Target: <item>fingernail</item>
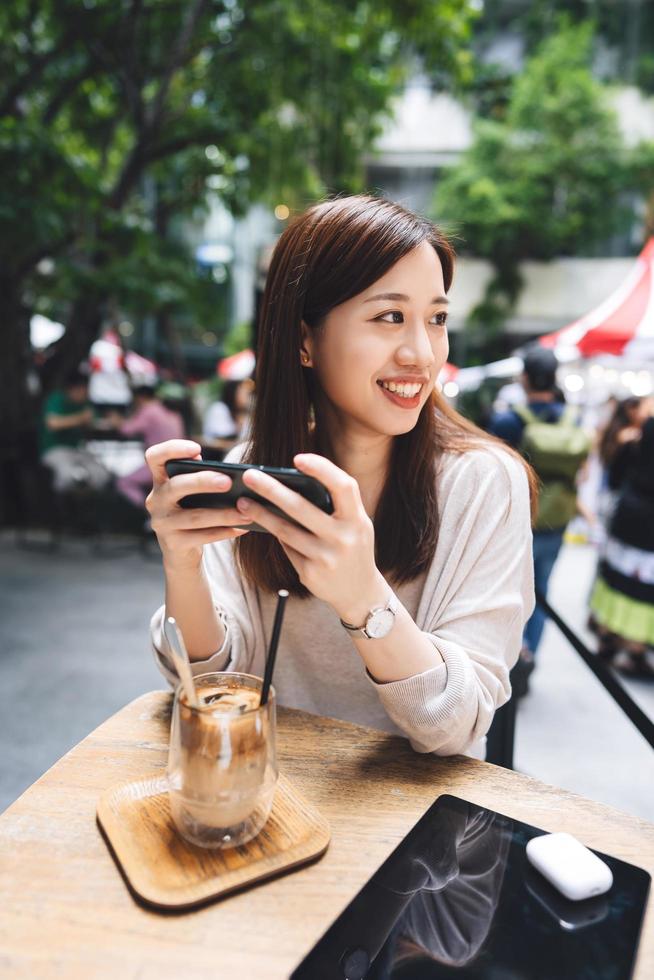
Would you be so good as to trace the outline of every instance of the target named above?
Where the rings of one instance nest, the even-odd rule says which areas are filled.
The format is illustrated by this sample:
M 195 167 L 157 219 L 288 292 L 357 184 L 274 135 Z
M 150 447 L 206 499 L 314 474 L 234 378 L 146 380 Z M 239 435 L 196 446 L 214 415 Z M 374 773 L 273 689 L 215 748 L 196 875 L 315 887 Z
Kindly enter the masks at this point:
M 239 498 L 236 505 L 238 510 L 244 513 L 250 510 L 252 505 L 250 500 L 243 498 Z

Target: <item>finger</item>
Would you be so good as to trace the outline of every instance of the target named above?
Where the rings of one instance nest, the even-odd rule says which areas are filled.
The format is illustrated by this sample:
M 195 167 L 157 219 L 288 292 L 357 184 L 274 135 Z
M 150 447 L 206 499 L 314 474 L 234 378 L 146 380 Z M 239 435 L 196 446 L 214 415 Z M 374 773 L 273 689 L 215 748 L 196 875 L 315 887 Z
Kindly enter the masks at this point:
M 319 557 L 322 548 L 319 537 L 270 512 L 265 506 L 247 498 L 240 498 L 237 504 L 238 511 L 243 515 L 254 520 L 282 542 L 292 547 L 306 558 L 315 559 Z
M 165 462 L 171 459 L 180 458 L 201 458 L 201 448 L 199 444 L 190 440 L 175 439 L 163 442 L 150 447 L 144 454 L 153 476 L 153 482 L 155 486 L 163 484 L 168 478 L 165 469 Z
M 350 518 L 355 516 L 362 505 L 358 484 L 356 480 L 329 460 L 317 454 L 297 454 L 294 458 L 294 465 L 302 472 L 313 477 L 323 484 L 329 491 L 332 498 L 336 515 Z
M 228 528 L 240 524 L 246 524 L 251 522 L 249 517 L 233 508 L 219 509 L 210 508 L 194 509 L 183 509 L 179 508 L 167 515 L 165 519 L 169 527 L 177 531 L 191 530 L 202 528 Z
M 225 474 L 215 472 L 207 470 L 186 474 L 181 474 L 170 478 L 166 490 L 170 499 L 176 503 L 185 496 L 197 493 L 225 493 L 231 488 L 232 482 L 231 478 Z
M 248 529 L 230 528 L 213 528 L 186 532 L 184 536 L 184 545 L 190 547 L 196 547 L 225 540 L 229 540 L 239 538 L 246 534 L 250 533 Z
M 302 554 L 283 542 L 279 543 L 291 563 L 297 572 L 299 577 L 302 578 L 306 560 Z
M 325 536 L 331 531 L 331 518 L 300 494 L 287 487 L 275 478 L 258 470 L 252 469 L 244 472 L 243 481 L 247 487 L 277 506 L 293 519 L 318 536 Z

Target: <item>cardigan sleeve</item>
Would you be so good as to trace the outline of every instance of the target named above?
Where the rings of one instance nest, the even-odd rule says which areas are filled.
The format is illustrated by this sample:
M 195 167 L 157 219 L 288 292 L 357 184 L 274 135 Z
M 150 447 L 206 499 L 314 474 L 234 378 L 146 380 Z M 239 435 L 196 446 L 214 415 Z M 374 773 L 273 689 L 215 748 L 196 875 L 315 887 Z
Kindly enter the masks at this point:
M 243 583 L 236 567 L 232 541 L 227 540 L 204 546 L 203 562 L 217 612 L 225 628 L 225 639 L 221 648 L 205 660 L 192 662 L 193 676 L 204 673 L 227 670 L 249 672 L 257 650 L 263 649 L 263 635 L 258 596 L 255 590 Z M 165 607 L 161 606 L 153 616 L 150 627 L 152 647 L 157 665 L 171 685 L 176 686 L 178 678 L 171 660 L 169 648 L 163 630 Z
M 224 670 L 249 672 L 257 652 L 263 651 L 264 643 L 259 597 L 256 590 L 243 582 L 236 565 L 233 541 L 227 540 L 205 545 L 203 551 L 203 563 L 214 601 L 214 605 L 225 629 L 225 639 L 221 648 L 205 660 L 192 662 L 193 675 Z M 176 686 L 178 678 L 171 660 L 169 648 L 163 630 L 165 607 L 161 606 L 153 616 L 150 628 L 152 648 L 157 665 L 171 685 Z M 244 444 L 239 444 L 226 455 L 225 462 L 239 462 L 245 448 Z
M 534 607 L 529 492 L 524 466 L 504 450 L 492 448 L 462 454 L 439 485 L 441 512 L 438 544 L 415 620 L 441 655 L 445 662 L 421 674 L 399 681 L 375 685 L 381 702 L 390 718 L 405 733 L 417 751 L 448 755 L 463 752 L 487 733 L 496 710 L 510 698 L 509 671 L 516 661 L 521 647 L 523 625 Z

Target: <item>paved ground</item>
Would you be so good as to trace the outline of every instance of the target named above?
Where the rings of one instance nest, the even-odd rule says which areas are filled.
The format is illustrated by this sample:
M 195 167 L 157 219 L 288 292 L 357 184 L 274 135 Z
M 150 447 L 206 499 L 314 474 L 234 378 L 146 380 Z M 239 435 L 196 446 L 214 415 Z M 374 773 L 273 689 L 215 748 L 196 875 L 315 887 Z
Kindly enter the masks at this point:
M 0 744 L 3 748 L 0 769 L 0 812 L 53 763 L 107 717 L 139 694 L 165 685 L 150 656 L 147 631 L 149 616 L 161 601 L 162 577 L 156 554 L 146 558 L 135 549 L 108 557 L 92 554 L 87 543 L 67 540 L 57 554 L 19 550 L 11 535 L 0 536 Z M 654 753 L 552 625 L 547 627 L 540 665 L 532 680 L 532 691 L 521 704 L 518 718 L 516 762 L 519 770 L 654 821 Z M 582 630 L 594 559 L 591 548 L 566 547 L 553 580 L 552 603 L 575 629 Z M 630 682 L 630 689 L 650 716 L 654 716 L 654 682 Z
M 516 733 L 516 768 L 533 776 L 654 821 L 654 752 L 552 623 L 547 623 L 539 656 L 539 666 L 532 676 L 530 694 L 520 703 Z M 567 545 L 559 558 L 550 585 L 550 602 L 564 620 L 593 648 L 593 637 L 586 631 L 587 603 L 595 568 L 595 550 L 589 546 Z M 650 718 L 654 718 L 654 680 L 628 680 L 625 684 L 630 694 Z

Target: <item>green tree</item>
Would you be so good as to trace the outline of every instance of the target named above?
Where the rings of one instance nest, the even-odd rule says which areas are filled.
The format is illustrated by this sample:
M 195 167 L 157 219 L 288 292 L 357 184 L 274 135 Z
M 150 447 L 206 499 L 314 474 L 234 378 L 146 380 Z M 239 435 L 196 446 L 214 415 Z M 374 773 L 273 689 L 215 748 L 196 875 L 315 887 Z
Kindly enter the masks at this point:
M 476 59 L 470 90 L 480 115 L 491 118 L 503 118 L 514 77 L 521 72 L 524 60 L 534 54 L 545 38 L 558 33 L 562 15 L 575 24 L 583 24 L 591 20 L 594 25 L 592 56 L 594 71 L 597 77 L 608 83 L 637 85 L 646 92 L 654 93 L 654 4 L 644 0 L 550 0 L 484 0 L 481 16 L 475 21 L 472 44 Z
M 391 96 L 416 55 L 439 77 L 454 78 L 467 68 L 465 46 L 471 15 L 471 0 L 381 0 L 252 0 L 19 0 L 8 0 L 0 6 L 0 193 L 0 298 L 4 315 L 0 339 L 0 412 L 5 433 L 16 433 L 32 422 L 34 411 L 28 383 L 31 360 L 28 325 L 34 310 L 62 319 L 68 328 L 43 374 L 47 387 L 85 356 L 109 308 L 167 318 L 183 311 L 209 316 L 216 297 L 211 283 L 198 277 L 179 226 L 204 207 L 207 193 L 216 194 L 236 214 L 254 200 L 282 200 L 294 207 L 326 191 L 355 190 L 361 183 L 360 155 L 375 136 Z
M 454 221 L 463 239 L 462 250 L 489 259 L 495 270 L 484 299 L 471 316 L 471 327 L 498 328 L 514 306 L 522 284 L 518 264 L 525 259 L 547 260 L 556 256 L 582 254 L 620 228 L 627 216 L 620 195 L 625 186 L 626 162 L 614 114 L 606 103 L 606 89 L 592 77 L 589 65 L 593 29 L 588 25 L 563 26 L 559 32 L 546 39 L 513 83 L 504 121 L 477 120 L 472 147 L 446 174 L 436 190 L 435 209 L 439 218 Z

